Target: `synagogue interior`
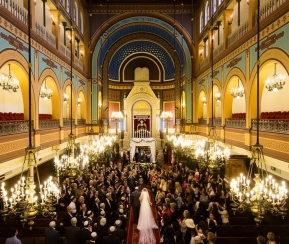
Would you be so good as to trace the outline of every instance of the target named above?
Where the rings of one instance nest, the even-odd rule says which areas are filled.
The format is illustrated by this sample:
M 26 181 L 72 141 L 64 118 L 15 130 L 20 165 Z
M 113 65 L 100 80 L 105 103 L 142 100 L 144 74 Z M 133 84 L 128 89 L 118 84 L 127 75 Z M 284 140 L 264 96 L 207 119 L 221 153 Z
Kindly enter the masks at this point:
M 289 173 L 289 41 L 289 0 L 60 0 L 0 0 L 0 207 L 0 244 L 10 237 L 8 229 L 17 228 L 19 238 L 23 244 L 45 244 L 45 230 L 57 211 L 60 224 L 69 201 L 59 210 L 59 199 L 65 199 L 68 188 L 76 184 L 75 193 L 86 194 L 96 201 L 101 197 L 94 196 L 95 191 L 99 193 L 104 185 L 106 193 L 116 192 L 114 202 L 118 214 L 118 200 L 124 198 L 127 223 L 124 227 L 126 235 L 122 240 L 123 244 L 138 243 L 136 225 L 130 222 L 133 214 L 130 204 L 130 195 L 134 190 L 128 181 L 129 177 L 134 177 L 135 185 L 141 188 L 143 184 L 150 190 L 155 218 L 160 220 L 160 230 L 155 230 L 156 243 L 175 244 L 188 242 L 165 242 L 162 236 L 162 213 L 157 212 L 159 205 L 157 189 L 162 189 L 165 180 L 167 185 L 163 201 L 172 195 L 171 205 L 179 194 L 184 201 L 176 208 L 183 220 L 183 210 L 189 210 L 193 217 L 198 210 L 189 207 L 199 201 L 203 184 L 210 203 L 215 202 L 210 196 L 210 187 L 219 189 L 225 197 L 216 205 L 220 211 L 227 208 L 230 224 L 224 224 L 220 214 L 217 218 L 216 241 L 212 242 L 207 238 L 201 243 L 236 244 L 254 244 L 259 235 L 266 237 L 268 232 L 275 232 L 276 243 L 289 243 L 288 185 Z M 65 236 L 65 225 L 61 227 L 59 243 L 70 243 Z M 106 217 L 109 228 L 119 216 Z M 175 190 L 177 181 L 186 186 L 180 192 Z M 95 213 L 93 219 L 101 218 L 100 212 Z

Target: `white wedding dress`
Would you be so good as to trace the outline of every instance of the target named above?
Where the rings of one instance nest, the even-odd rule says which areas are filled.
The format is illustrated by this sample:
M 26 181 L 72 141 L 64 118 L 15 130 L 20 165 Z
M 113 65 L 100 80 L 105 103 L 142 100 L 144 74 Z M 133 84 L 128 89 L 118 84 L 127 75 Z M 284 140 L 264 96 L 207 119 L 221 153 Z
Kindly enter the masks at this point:
M 140 233 L 139 244 L 152 244 L 156 243 L 156 240 L 153 231 L 153 229 L 158 229 L 158 227 L 153 216 L 150 204 L 150 198 L 148 192 L 146 188 L 144 188 L 141 193 L 140 200 L 141 204 L 140 211 L 137 228 L 138 229 Z

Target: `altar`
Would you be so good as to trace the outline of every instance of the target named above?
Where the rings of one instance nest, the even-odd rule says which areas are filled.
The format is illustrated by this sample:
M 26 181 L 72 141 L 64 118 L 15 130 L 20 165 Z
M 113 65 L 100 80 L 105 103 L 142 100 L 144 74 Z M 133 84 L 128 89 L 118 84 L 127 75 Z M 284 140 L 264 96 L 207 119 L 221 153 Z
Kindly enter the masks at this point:
M 154 138 L 132 138 L 130 142 L 130 160 L 133 161 L 133 158 L 135 154 L 135 151 L 136 147 L 149 146 L 150 148 L 153 160 L 153 162 L 155 162 L 156 150 L 156 139 Z

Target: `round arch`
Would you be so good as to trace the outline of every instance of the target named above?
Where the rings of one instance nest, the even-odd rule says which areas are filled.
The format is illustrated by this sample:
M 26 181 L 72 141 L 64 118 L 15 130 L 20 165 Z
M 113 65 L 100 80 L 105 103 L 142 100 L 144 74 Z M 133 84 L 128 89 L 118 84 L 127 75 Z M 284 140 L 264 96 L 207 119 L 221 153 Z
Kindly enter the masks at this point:
M 204 86 L 202 85 L 200 88 L 198 98 L 197 98 L 198 100 L 197 105 L 198 103 L 197 112 L 197 118 L 203 119 L 207 118 L 207 96 L 206 91 Z M 205 97 L 205 101 L 204 99 Z
M 210 83 L 208 94 L 209 99 L 207 99 L 207 105 L 208 117 L 212 116 L 213 113 L 213 118 L 220 117 L 221 117 L 222 107 L 222 100 L 224 99 L 224 95 L 222 92 L 221 88 L 221 84 L 219 80 L 215 78 L 213 78 L 213 95 L 212 92 L 212 86 Z M 216 98 L 215 100 L 215 95 L 219 92 L 220 94 L 220 100 L 217 102 Z M 213 105 L 213 110 L 212 107 L 212 103 Z
M 78 101 L 77 104 L 77 118 L 80 119 L 86 119 L 87 117 L 87 112 L 86 114 L 87 108 L 87 102 L 85 98 L 85 91 L 83 87 L 84 86 L 80 86 L 77 92 L 78 95 L 77 98 Z M 82 100 L 78 100 L 79 99 L 81 99 Z M 80 103 L 78 102 L 80 101 L 81 101 Z
M 72 119 L 75 119 L 76 117 L 76 108 L 77 106 L 75 97 L 76 95 L 75 89 L 72 83 L 72 86 L 71 83 L 70 79 L 68 79 L 64 82 L 63 87 L 63 94 L 67 94 L 68 96 L 68 100 L 66 104 L 64 101 L 65 100 L 61 100 L 63 101 L 63 118 L 70 118 L 71 112 L 71 101 L 72 103 Z M 72 99 L 71 96 L 71 92 L 72 94 Z M 72 100 L 72 101 L 70 100 L 71 98 Z M 71 91 L 72 88 L 72 93 Z M 64 99 L 64 96 L 63 97 Z

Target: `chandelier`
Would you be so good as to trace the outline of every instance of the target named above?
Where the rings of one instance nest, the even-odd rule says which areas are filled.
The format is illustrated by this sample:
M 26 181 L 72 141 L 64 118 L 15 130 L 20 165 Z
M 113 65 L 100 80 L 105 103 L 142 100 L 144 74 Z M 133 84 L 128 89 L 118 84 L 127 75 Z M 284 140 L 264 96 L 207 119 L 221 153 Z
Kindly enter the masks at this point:
M 1 75 L 0 86 L 2 86 L 4 91 L 5 90 L 6 90 L 10 92 L 17 92 L 17 91 L 19 88 L 19 83 L 17 79 L 12 77 L 10 67 L 11 64 L 8 64 L 9 68 L 9 73 L 8 75 L 4 74 Z
M 233 88 L 231 88 L 230 92 L 233 97 L 239 99 L 239 98 L 244 96 L 245 90 L 244 92 L 244 88 L 241 84 L 241 87 L 239 84 L 239 80 L 238 78 L 238 83 L 237 87 Z
M 168 136 L 168 141 L 172 143 L 173 149 L 175 150 L 176 154 L 180 156 L 184 156 L 188 157 L 191 156 L 192 151 L 194 147 L 194 141 L 191 139 L 186 139 L 184 136 L 180 135 L 176 136 L 174 135 L 169 137 Z
M 214 174 L 221 173 L 224 171 L 225 167 L 226 160 L 228 160 L 230 156 L 230 151 L 227 147 L 223 150 L 220 148 L 216 142 L 213 142 L 212 144 L 208 141 L 202 140 L 200 140 L 195 143 L 195 157 L 197 160 L 199 168 L 202 171 L 206 171 L 204 170 L 208 169 Z
M 116 125 L 116 137 L 118 140 L 118 125 L 121 120 L 122 122 L 123 116 L 122 112 L 118 111 L 118 112 L 113 111 L 111 115 L 111 120 L 114 121 L 115 121 Z
M 47 88 L 46 82 L 46 78 L 45 81 L 45 82 L 44 86 L 41 86 L 40 95 L 40 97 L 46 99 L 44 100 L 51 99 L 53 91 L 49 88 Z
M 168 122 L 171 121 L 172 121 L 173 117 L 173 116 L 172 112 L 168 111 L 163 111 L 160 117 L 166 124 L 166 135 L 168 135 Z
M 260 0 L 258 0 L 257 7 L 257 59 L 256 63 L 257 67 L 257 78 L 256 87 L 257 85 L 256 107 L 257 119 L 256 144 L 252 146 L 252 152 L 250 164 L 247 176 L 246 178 L 244 172 L 236 179 L 232 179 L 230 185 L 230 194 L 232 201 L 231 208 L 232 206 L 233 213 L 238 212 L 243 212 L 249 209 L 254 216 L 254 220 L 258 226 L 262 221 L 264 215 L 268 212 L 276 216 L 279 215 L 284 219 L 287 211 L 286 202 L 288 192 L 286 188 L 285 182 L 282 182 L 280 186 L 273 177 L 268 174 L 266 166 L 265 159 L 263 152 L 263 147 L 259 142 L 259 118 L 260 114 L 259 95 L 260 90 L 259 73 L 259 57 L 260 25 Z M 276 72 L 276 65 L 275 67 L 275 74 Z
M 220 103 L 218 102 L 221 102 L 221 94 L 218 90 L 217 94 L 216 92 L 214 96 L 216 100 L 216 102 Z
M 286 77 L 285 76 L 281 74 L 277 75 L 276 73 L 276 69 L 277 63 L 274 63 L 275 66 L 274 71 L 273 78 L 270 78 L 270 77 L 265 80 L 265 86 L 268 90 L 269 91 L 277 92 L 279 90 L 283 89 L 284 84 L 285 86 L 285 81 Z

